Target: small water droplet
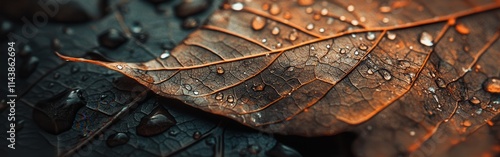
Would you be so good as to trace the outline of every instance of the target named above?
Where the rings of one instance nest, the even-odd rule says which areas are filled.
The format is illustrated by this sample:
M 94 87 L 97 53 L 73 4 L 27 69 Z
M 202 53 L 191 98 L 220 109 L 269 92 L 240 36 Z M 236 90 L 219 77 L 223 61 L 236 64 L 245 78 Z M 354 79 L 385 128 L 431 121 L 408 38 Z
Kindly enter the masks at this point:
M 287 71 L 290 72 L 294 71 L 294 67 L 293 66 L 289 66 L 291 67 L 287 68 Z
M 255 16 L 252 20 L 252 21 L 251 25 L 254 30 L 260 30 L 264 28 L 267 22 L 265 21 L 267 20 L 259 16 Z
M 207 138 L 206 139 L 205 141 L 207 145 L 214 145 L 218 142 L 216 142 L 216 138 L 212 136 L 211 136 Z
M 185 84 L 184 87 L 186 90 L 191 91 L 192 89 L 192 88 L 189 84 Z
M 315 48 L 316 47 L 312 46 L 311 45 L 310 50 L 315 50 Z
M 340 16 L 339 18 L 341 21 L 345 21 L 346 19 L 346 17 L 344 16 Z
M 277 48 L 281 48 L 282 46 L 282 45 L 279 41 L 276 45 Z
M 367 32 L 366 37 L 366 39 L 371 41 L 375 40 L 376 36 L 375 33 L 371 32 Z
M 293 41 L 297 40 L 298 36 L 298 33 L 294 28 L 291 33 L 289 35 L 289 40 Z
M 233 4 L 232 3 L 231 8 L 232 10 L 239 11 L 243 9 L 244 8 L 244 4 L 240 2 L 237 2 Z
M 392 11 L 392 8 L 389 6 L 380 6 L 379 9 L 380 12 L 384 13 L 388 13 Z
M 331 47 L 330 43 L 329 45 L 328 43 L 326 46 L 327 49 L 330 49 Z
M 225 73 L 225 70 L 221 67 L 220 66 L 216 68 L 218 69 L 216 70 L 217 74 L 220 74 L 218 75 L 223 74 Z
M 270 14 L 273 15 L 278 15 L 281 11 L 281 9 L 278 4 L 274 3 L 273 3 L 270 8 L 269 11 Z
M 308 6 L 313 4 L 315 0 L 298 0 L 297 3 L 302 6 Z
M 352 25 L 356 26 L 360 23 L 356 20 L 352 20 L 351 23 Z
M 311 7 L 307 7 L 305 11 L 306 11 L 306 13 L 310 14 L 311 12 L 312 14 L 313 10 Z
M 314 13 L 313 18 L 314 20 L 319 21 L 321 18 L 321 16 L 319 12 L 315 12 L 317 13 Z
M 424 45 L 427 46 L 433 46 L 433 38 L 430 34 L 426 32 L 422 32 L 420 36 L 420 38 L 419 42 Z
M 438 87 L 441 88 L 446 88 L 446 84 L 444 80 L 441 78 L 436 78 L 435 82 Z
M 271 33 L 274 35 L 278 35 L 280 31 L 279 27 L 275 26 L 272 30 Z
M 379 74 L 386 80 L 388 81 L 392 79 L 392 76 L 389 71 L 385 69 L 380 69 L 382 70 L 378 70 Z
M 222 100 L 223 98 L 223 93 L 220 93 L 220 92 L 216 94 L 215 97 L 216 100 Z
M 180 132 L 178 130 L 174 129 L 173 129 L 169 131 L 169 135 L 174 136 L 175 136 Z
M 469 28 L 464 25 L 465 24 L 459 23 L 455 25 L 455 30 L 459 33 L 463 35 L 466 35 L 470 33 L 470 32 Z
M 462 122 L 462 125 L 465 127 L 470 127 L 472 124 L 472 122 L 468 120 L 466 120 Z
M 410 131 L 410 136 L 415 136 L 416 132 L 415 134 L 415 131 Z
M 356 56 L 360 54 L 359 53 L 357 50 L 354 52 L 354 56 L 355 54 Z
M 398 67 L 402 69 L 406 69 L 410 67 L 411 65 L 411 63 L 409 61 L 405 60 L 398 60 Z
M 370 69 L 367 70 L 367 74 L 371 75 L 374 74 L 374 70 L 370 68 Z
M 390 21 L 389 18 L 385 17 L 382 19 L 383 24 L 384 23 L 388 23 Z
M 160 55 L 160 59 L 165 59 L 169 57 L 170 55 L 170 51 L 166 50 L 164 50 L 164 52 Z
M 347 9 L 349 12 L 353 12 L 355 9 L 356 8 L 352 5 L 348 5 L 347 8 Z
M 360 44 L 359 49 L 363 50 L 367 50 L 368 49 L 367 45 L 363 44 Z
M 387 32 L 387 38 L 390 40 L 394 40 L 396 38 L 396 34 L 392 32 Z
M 107 30 L 98 36 L 98 40 L 101 46 L 103 46 L 110 49 L 114 49 L 120 46 L 126 42 L 128 41 L 128 40 L 124 34 L 116 29 L 115 29 L 112 28 Z
M 197 131 L 195 131 L 192 136 L 194 139 L 200 139 L 202 135 L 201 136 L 201 132 Z
M 346 49 L 342 48 L 340 48 L 339 51 L 341 54 L 345 54 L 347 51 Z
M 328 10 L 325 8 L 323 8 L 320 12 L 320 14 L 324 16 L 328 14 Z
M 285 11 L 283 15 L 283 18 L 287 20 L 291 19 L 292 17 L 291 13 L 289 11 Z
M 307 30 L 311 30 L 314 29 L 314 24 L 310 23 L 308 24 L 307 24 L 306 28 Z
M 477 97 L 473 96 L 469 101 L 471 103 L 475 105 L 477 105 L 481 103 L 481 102 Z
M 252 86 L 253 91 L 263 91 L 265 87 L 265 85 L 263 84 L 254 84 L 253 88 Z
M 483 86 L 484 90 L 490 93 L 492 93 L 496 94 L 500 93 L 500 78 L 490 78 L 486 80 L 483 84 Z
M 230 94 L 227 98 L 227 102 L 232 103 L 234 102 L 234 97 L 231 95 Z
M 198 91 L 194 91 L 193 93 L 194 95 L 198 95 L 200 93 Z
M 324 33 L 325 31 L 325 29 L 324 28 L 320 28 L 319 31 L 320 33 Z
M 158 108 L 153 111 L 148 115 L 142 118 L 139 124 L 136 128 L 136 131 L 137 135 L 143 136 L 148 137 L 146 136 L 151 136 L 159 134 L 167 130 L 173 126 L 177 123 L 174 117 L 166 110 L 163 107 L 159 106 Z
M 130 137 L 125 133 L 120 132 L 111 135 L 107 138 L 106 143 L 109 147 L 113 147 L 125 144 L 129 141 Z
M 123 68 L 123 66 L 119 65 L 115 66 L 118 68 L 116 69 L 122 70 Z

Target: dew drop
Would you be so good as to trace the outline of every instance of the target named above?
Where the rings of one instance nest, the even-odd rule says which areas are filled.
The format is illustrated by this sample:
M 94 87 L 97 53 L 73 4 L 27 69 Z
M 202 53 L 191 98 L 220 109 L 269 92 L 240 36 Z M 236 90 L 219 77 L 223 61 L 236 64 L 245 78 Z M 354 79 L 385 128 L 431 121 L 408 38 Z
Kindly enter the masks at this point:
M 223 98 L 223 93 L 220 93 L 220 92 L 216 94 L 215 97 L 216 100 L 222 100 Z
M 385 17 L 382 19 L 383 24 L 384 23 L 388 23 L 390 21 L 389 18 Z
M 410 133 L 410 136 L 415 136 L 416 132 L 415 134 L 415 131 L 410 131 L 409 135 Z
M 465 127 L 470 127 L 472 124 L 472 122 L 468 120 L 466 120 L 462 122 L 462 125 Z
M 220 66 L 216 68 L 218 69 L 216 70 L 217 74 L 220 74 L 218 75 L 223 74 L 225 73 L 225 70 L 221 67 Z
M 328 43 L 326 46 L 327 49 L 330 49 L 331 47 L 330 43 L 329 45 Z
M 187 29 L 192 29 L 198 27 L 199 23 L 197 19 L 196 21 L 196 19 L 192 17 L 189 17 L 185 19 L 184 20 L 182 24 L 182 28 Z
M 136 128 L 136 131 L 137 135 L 143 136 L 148 137 L 146 136 L 151 136 L 159 134 L 167 130 L 173 126 L 177 123 L 173 116 L 166 110 L 163 107 L 159 106 L 158 108 L 153 111 L 148 115 L 142 118 L 139 124 Z
M 316 47 L 312 46 L 311 45 L 310 50 L 315 50 L 315 48 Z
M 320 14 L 324 16 L 328 14 L 328 10 L 325 8 L 323 8 L 320 12 Z
M 376 36 L 375 33 L 371 32 L 368 32 L 366 35 L 366 39 L 371 41 L 375 40 Z
M 125 133 L 120 132 L 111 135 L 107 138 L 106 143 L 109 147 L 113 147 L 125 144 L 129 141 L 130 137 Z
M 390 40 L 394 40 L 396 38 L 396 34 L 392 32 L 387 32 L 387 38 Z
M 169 57 L 170 55 L 170 51 L 166 50 L 164 50 L 164 51 L 160 56 L 161 59 L 165 59 Z
M 353 5 L 348 5 L 347 9 L 349 12 L 353 12 L 355 9 Z
M 185 84 L 184 87 L 186 90 L 191 91 L 192 89 L 192 88 L 189 84 Z
M 230 94 L 227 98 L 227 102 L 232 103 L 234 102 L 234 97 L 231 95 Z
M 302 6 L 308 6 L 313 4 L 314 2 L 314 0 L 298 0 L 297 3 Z
M 324 28 L 320 28 L 319 31 L 320 33 L 324 33 L 325 31 L 325 29 Z
M 360 23 L 356 20 L 352 20 L 351 23 L 352 25 L 356 26 Z
M 384 13 L 388 13 L 392 11 L 392 8 L 389 6 L 380 6 L 379 9 L 380 12 Z
M 231 8 L 232 10 L 239 11 L 243 9 L 244 7 L 243 3 L 239 2 L 237 2 L 233 4 L 232 3 Z
M 483 86 L 484 90 L 490 93 L 492 93 L 496 94 L 500 93 L 500 79 L 498 78 L 490 78 L 486 80 L 483 84 Z
M 261 41 L 262 43 L 266 43 L 267 41 L 266 37 L 265 39 L 264 37 Z
M 392 79 L 392 76 L 388 70 L 382 69 L 377 71 L 379 72 L 379 74 L 386 80 L 388 81 Z
M 281 11 L 281 9 L 278 4 L 274 3 L 273 3 L 270 8 L 269 11 L 270 14 L 273 15 L 278 15 Z
M 455 30 L 459 33 L 465 35 L 469 34 L 470 33 L 470 29 L 463 24 L 461 23 L 457 23 L 459 24 L 455 25 Z
M 310 23 L 306 26 L 307 31 L 308 30 L 310 30 L 314 29 L 314 24 Z
M 344 54 L 348 51 L 346 49 L 342 48 L 339 49 L 339 50 L 341 54 Z
M 441 78 L 437 78 L 435 81 L 436 85 L 440 88 L 446 88 L 446 84 L 444 80 Z
M 276 35 L 278 35 L 280 31 L 279 27 L 276 26 L 272 29 L 271 34 Z
M 114 49 L 120 46 L 126 42 L 128 41 L 128 40 L 124 34 L 116 29 L 115 29 L 112 28 L 107 30 L 98 36 L 98 40 L 101 46 L 111 49 Z
M 279 41 L 276 45 L 277 48 L 281 48 L 282 46 L 282 45 Z
M 426 32 L 422 32 L 422 34 L 421 34 L 419 42 L 424 45 L 427 46 L 433 46 L 433 38 L 430 34 Z
M 119 65 L 115 66 L 118 68 L 116 69 L 122 70 L 123 68 L 123 66 Z
M 367 50 L 368 49 L 367 45 L 363 44 L 360 44 L 359 49 L 363 50 Z
M 289 72 L 293 72 L 294 71 L 294 67 L 293 66 L 289 66 L 291 67 L 287 68 L 288 73 Z
M 371 75 L 374 74 L 374 70 L 370 68 L 370 69 L 367 70 L 367 74 Z
M 195 131 L 192 136 L 194 139 L 200 139 L 201 137 L 201 132 L 197 131 Z
M 473 96 L 469 101 L 471 103 L 475 105 L 477 105 L 481 103 L 481 102 L 477 97 Z
M 298 38 L 298 34 L 296 30 L 294 28 L 291 33 L 289 35 L 289 40 L 294 41 Z
M 406 69 L 411 66 L 411 63 L 409 61 L 405 60 L 398 60 L 398 67 L 402 69 Z
M 194 91 L 193 93 L 194 95 L 198 95 L 200 93 L 198 91 Z
M 259 84 L 255 85 L 252 87 L 253 91 L 263 91 L 265 87 L 265 85 L 263 84 Z
M 252 20 L 252 21 L 251 25 L 254 30 L 260 30 L 264 28 L 266 24 L 266 20 L 263 18 L 259 16 L 255 16 Z
M 173 130 L 173 128 L 170 132 L 169 130 L 169 135 L 174 136 L 175 136 L 180 132 L 177 130 Z
M 344 16 L 340 16 L 339 18 L 341 21 L 345 21 L 346 19 L 346 17 Z
M 317 21 L 318 21 L 322 18 L 321 17 L 320 13 L 316 13 L 313 15 L 313 19 Z

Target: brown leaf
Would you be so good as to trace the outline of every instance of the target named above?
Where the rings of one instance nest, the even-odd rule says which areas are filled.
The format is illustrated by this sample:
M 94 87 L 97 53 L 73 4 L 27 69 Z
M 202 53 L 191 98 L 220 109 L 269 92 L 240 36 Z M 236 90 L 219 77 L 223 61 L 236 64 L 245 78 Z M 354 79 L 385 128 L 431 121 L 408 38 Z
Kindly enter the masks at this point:
M 226 116 L 249 126 L 268 132 L 309 136 L 328 135 L 347 130 L 357 130 L 363 138 L 357 142 L 358 155 L 366 156 L 369 152 L 390 156 L 413 153 L 417 155 L 440 155 L 482 126 L 497 114 L 500 103 L 498 92 L 500 71 L 496 62 L 500 59 L 499 28 L 500 2 L 496 1 L 384 1 L 319 1 L 312 3 L 299 0 L 297 4 L 286 1 L 272 2 L 255 0 L 250 3 L 230 1 L 214 14 L 205 26 L 192 34 L 169 54 L 164 54 L 154 60 L 144 63 L 106 62 L 61 56 L 67 60 L 97 64 L 120 72 L 136 80 L 160 95 L 183 100 L 188 104 L 209 112 Z M 438 152 L 426 150 L 425 145 L 436 141 L 434 137 L 444 141 Z M 390 142 L 399 146 L 387 147 L 383 142 Z

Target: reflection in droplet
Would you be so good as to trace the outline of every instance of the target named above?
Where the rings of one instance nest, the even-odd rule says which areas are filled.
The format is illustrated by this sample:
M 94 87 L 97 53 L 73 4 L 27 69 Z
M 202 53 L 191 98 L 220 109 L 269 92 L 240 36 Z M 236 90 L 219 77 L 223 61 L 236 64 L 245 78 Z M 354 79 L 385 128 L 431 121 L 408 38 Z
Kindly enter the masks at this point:
M 278 35 L 280 31 L 279 27 L 276 26 L 272 29 L 271 34 L 276 35 Z
M 367 32 L 366 37 L 366 39 L 371 41 L 375 39 L 376 37 L 375 33 L 371 32 Z
M 278 4 L 274 3 L 272 4 L 271 5 L 271 6 L 269 10 L 269 13 L 272 15 L 278 15 L 281 11 L 281 9 Z
M 252 21 L 251 25 L 254 30 L 260 30 L 264 28 L 266 24 L 266 20 L 263 18 L 259 16 L 255 16 L 252 20 Z
M 348 51 L 346 49 L 342 48 L 339 49 L 339 50 L 341 54 L 344 54 Z
M 387 32 L 387 38 L 390 40 L 394 40 L 396 38 L 396 34 L 392 32 Z
M 379 9 L 380 12 L 384 13 L 388 13 L 392 11 L 392 8 L 389 6 L 380 6 Z
M 477 105 L 481 103 L 481 102 L 477 97 L 473 96 L 469 101 L 471 103 L 475 105 Z
M 166 50 L 164 50 L 164 51 L 160 56 L 161 59 L 165 59 L 169 57 L 170 55 L 170 51 Z
M 244 7 L 243 3 L 239 2 L 237 2 L 231 5 L 231 9 L 236 10 L 234 11 L 239 11 L 243 9 Z
M 483 86 L 484 90 L 490 93 L 492 93 L 496 94 L 500 93 L 500 79 L 498 78 L 490 78 L 486 80 L 483 84 Z
M 363 50 L 367 50 L 368 49 L 367 45 L 363 44 L 360 44 L 359 49 Z
M 185 84 L 184 87 L 186 90 L 191 91 L 192 89 L 191 85 L 187 84 Z
M 426 32 L 422 32 L 422 34 L 421 34 L 419 42 L 424 45 L 427 46 L 433 46 L 433 38 L 430 34 Z
M 382 70 L 378 70 L 379 74 L 386 80 L 388 81 L 392 79 L 392 76 L 389 71 L 385 69 L 380 69 Z
M 113 147 L 125 144 L 129 141 L 130 137 L 125 133 L 120 132 L 111 135 L 107 138 L 106 143 L 109 147 Z
M 136 131 L 137 135 L 143 136 L 148 137 L 146 136 L 151 136 L 159 134 L 167 130 L 173 126 L 177 123 L 173 116 L 166 110 L 162 107 L 160 106 L 155 110 L 153 111 L 148 115 L 142 118 L 139 124 L 136 128 Z

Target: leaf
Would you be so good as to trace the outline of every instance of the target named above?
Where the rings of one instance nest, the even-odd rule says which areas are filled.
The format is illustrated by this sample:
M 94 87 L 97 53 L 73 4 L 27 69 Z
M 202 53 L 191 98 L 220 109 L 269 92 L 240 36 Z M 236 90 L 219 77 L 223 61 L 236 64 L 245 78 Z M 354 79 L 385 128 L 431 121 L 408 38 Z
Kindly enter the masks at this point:
M 63 62 L 51 51 L 59 50 L 75 56 L 113 60 L 144 61 L 171 49 L 170 45 L 174 45 L 189 33 L 189 29 L 181 29 L 181 20 L 171 14 L 157 13 L 147 1 L 133 1 L 125 3 L 121 1 L 112 1 L 110 7 L 128 7 L 127 13 L 116 10 L 99 20 L 80 24 L 63 24 L 51 23 L 38 29 L 39 34 L 29 39 L 28 43 L 17 42 L 19 73 L 23 75 L 17 78 L 19 99 L 16 108 L 16 150 L 11 150 L 5 147 L 0 150 L 9 156 L 82 156 L 122 156 L 131 154 L 135 156 L 234 156 L 241 155 L 264 156 L 269 153 L 280 155 L 286 154 L 300 156 L 297 151 L 279 142 L 271 135 L 233 124 L 225 119 L 182 106 L 182 102 L 151 95 L 145 87 L 118 73 L 104 68 L 89 64 Z M 127 38 L 119 39 L 117 48 L 98 39 L 112 32 Z M 204 20 L 218 3 L 214 3 L 202 13 L 190 16 Z M 157 5 L 158 9 L 173 9 L 177 2 Z M 0 112 L 7 113 L 5 99 L 0 104 Z M 2 114 L 0 124 L 9 124 L 6 114 Z M 17 29 L 7 33 L 22 35 L 23 30 Z M 3 139 L 9 134 L 2 134 Z M 170 31 L 171 33 L 155 33 Z
M 499 103 L 498 86 L 499 69 L 495 61 L 500 58 L 498 45 L 499 29 L 500 24 L 498 20 L 500 3 L 496 1 L 422 1 L 371 2 L 359 1 L 348 2 L 328 1 L 308 4 L 306 0 L 298 3 L 257 1 L 249 3 L 229 2 L 213 15 L 205 26 L 193 33 L 169 54 L 144 63 L 108 62 L 60 56 L 69 61 L 94 63 L 122 73 L 144 85 L 159 95 L 184 101 L 189 105 L 213 113 L 229 117 L 241 123 L 266 132 L 307 136 L 329 135 L 348 130 L 357 131 L 361 136 L 355 144 L 358 155 L 380 154 L 384 156 L 391 156 L 412 154 L 419 155 L 443 155 L 464 138 L 473 133 L 496 115 Z M 434 150 L 425 150 L 427 144 L 441 142 L 431 146 Z M 388 148 L 384 143 L 388 142 L 396 146 Z

